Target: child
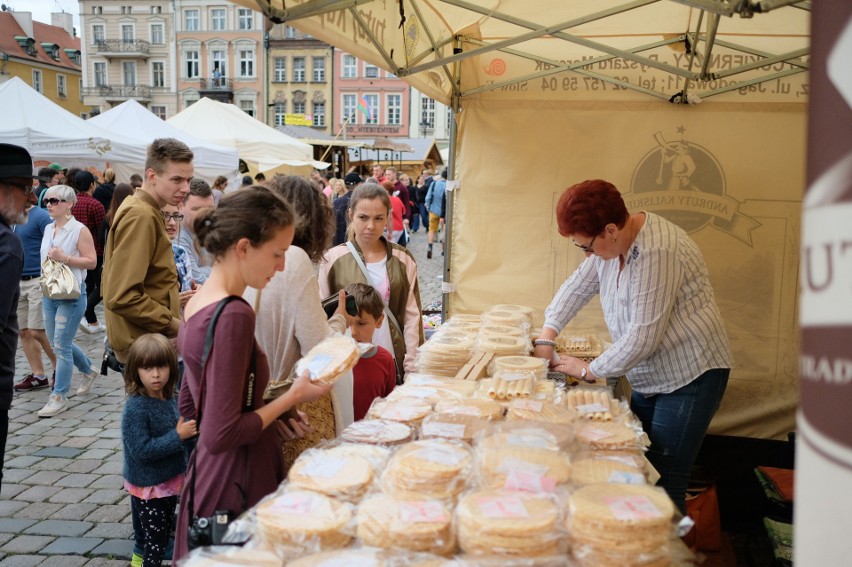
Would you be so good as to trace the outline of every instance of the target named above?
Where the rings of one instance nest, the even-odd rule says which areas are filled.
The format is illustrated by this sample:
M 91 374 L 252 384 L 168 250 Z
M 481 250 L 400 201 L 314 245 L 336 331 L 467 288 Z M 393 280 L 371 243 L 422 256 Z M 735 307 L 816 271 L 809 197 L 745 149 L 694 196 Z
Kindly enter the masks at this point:
M 122 433 L 124 453 L 124 485 L 130 494 L 133 524 L 140 527 L 142 534 L 135 534 L 144 551 L 141 565 L 145 567 L 160 566 L 167 547 L 178 496 L 181 492 L 187 461 L 183 442 L 197 434 L 195 421 L 185 421 L 179 416 L 174 394 L 175 385 L 178 377 L 178 363 L 176 353 L 169 340 L 158 334 L 147 334 L 138 338 L 130 348 L 125 369 L 125 388 L 127 395 L 122 418 Z
M 354 382 L 353 395 L 354 417 L 356 421 L 364 418 L 375 398 L 388 396 L 396 384 L 396 367 L 393 356 L 388 350 L 375 344 L 372 349 L 363 354 L 353 370 Z M 346 286 L 345 291 L 354 297 L 358 313 L 350 327 L 352 336 L 357 342 L 372 343 L 374 330 L 382 325 L 384 317 L 384 304 L 380 295 L 371 285 L 359 283 L 353 283 Z

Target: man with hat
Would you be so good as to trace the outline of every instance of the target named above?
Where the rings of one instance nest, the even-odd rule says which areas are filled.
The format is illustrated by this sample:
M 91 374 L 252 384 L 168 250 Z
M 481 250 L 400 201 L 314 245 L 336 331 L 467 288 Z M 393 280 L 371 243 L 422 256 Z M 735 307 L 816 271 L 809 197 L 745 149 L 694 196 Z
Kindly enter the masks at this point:
M 352 192 L 356 186 L 363 182 L 359 174 L 353 171 L 347 174 L 344 179 L 344 184 L 346 188 L 346 192 L 342 195 L 336 198 L 333 203 L 336 225 L 336 231 L 333 242 L 333 247 L 346 242 L 347 220 L 347 210 L 348 210 Z
M 12 400 L 15 369 L 15 356 L 19 333 L 17 315 L 17 307 L 19 299 L 19 284 L 23 266 L 23 248 L 20 240 L 12 233 L 11 225 L 26 223 L 28 196 L 33 190 L 33 179 L 39 179 L 32 174 L 33 166 L 30 154 L 22 147 L 9 144 L 0 144 L 0 484 L 2 484 L 2 471 L 9 420 L 8 415 Z

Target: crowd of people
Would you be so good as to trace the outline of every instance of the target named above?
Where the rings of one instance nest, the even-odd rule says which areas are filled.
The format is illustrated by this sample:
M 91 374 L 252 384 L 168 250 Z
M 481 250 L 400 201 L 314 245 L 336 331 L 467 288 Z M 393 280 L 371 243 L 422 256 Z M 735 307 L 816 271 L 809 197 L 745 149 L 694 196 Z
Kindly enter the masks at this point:
M 437 224 L 444 205 L 432 188 L 446 178 L 425 170 L 416 183 L 393 167 L 375 166 L 367 179 L 352 170 L 340 180 L 318 171 L 309 176 L 244 177 L 239 189 L 227 191 L 228 179 L 195 179 L 191 149 L 175 139 L 157 139 L 148 148 L 144 173 L 121 182 L 109 168 L 97 180 L 93 173 L 52 164 L 34 174 L 27 150 L 7 144 L 0 153 L 0 183 L 3 190 L 0 262 L 4 265 L 1 344 L 2 408 L 8 413 L 13 391 L 51 389 L 38 417 L 61 418 L 71 395 L 88 395 L 102 372 L 74 342 L 77 332 L 105 334 L 105 346 L 124 378 L 127 395 L 122 424 L 125 488 L 130 494 L 135 542 L 133 564 L 158 565 L 169 553 L 170 525 L 178 508 L 173 557 L 187 553 L 186 528 L 193 519 L 226 509 L 238 515 L 275 488 L 299 453 L 337 435 L 349 424 L 364 417 L 374 398 L 386 396 L 412 367 L 414 353 L 424 339 L 416 262 L 405 246 L 411 232 Z M 349 375 L 331 387 L 315 385 L 305 375 L 295 376 L 295 362 L 326 337 L 348 331 L 359 341 L 373 344 Z M 56 292 L 42 281 L 42 266 L 48 259 L 77 283 L 69 293 Z M 13 384 L 18 334 L 31 371 Z M 321 305 L 325 296 L 337 296 L 338 309 L 330 319 Z M 105 320 L 98 321 L 95 308 L 102 300 Z M 49 379 L 42 357 L 46 356 L 54 367 Z M 79 385 L 71 386 L 75 366 L 81 375 Z M 21 330 L 12 324 L 12 304 Z

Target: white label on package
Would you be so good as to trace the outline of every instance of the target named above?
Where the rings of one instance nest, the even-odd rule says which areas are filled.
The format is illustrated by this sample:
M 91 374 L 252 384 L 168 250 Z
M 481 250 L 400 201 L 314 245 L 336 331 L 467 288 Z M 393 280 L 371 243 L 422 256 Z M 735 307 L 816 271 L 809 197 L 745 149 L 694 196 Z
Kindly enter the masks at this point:
M 641 474 L 622 471 L 613 471 L 608 478 L 608 483 L 625 484 L 630 484 L 641 485 L 646 484 L 645 477 Z
M 541 476 L 545 476 L 549 470 L 549 466 L 534 463 L 517 458 L 512 457 L 508 457 L 503 459 L 497 469 L 497 471 L 506 474 L 514 470 L 524 470 Z
M 417 458 L 449 466 L 456 466 L 467 456 L 460 450 L 456 451 L 432 447 L 419 450 L 414 453 Z
M 518 469 L 513 469 L 505 476 L 504 488 L 508 490 L 538 493 L 539 492 L 553 492 L 556 486 L 556 482 L 553 478 L 530 471 Z
M 521 400 L 514 400 L 512 403 L 512 407 L 516 409 L 532 411 L 538 413 L 542 411 L 543 407 L 543 403 L 539 401 L 535 401 L 525 399 Z
M 345 460 L 341 458 L 322 455 L 309 460 L 302 470 L 303 474 L 313 477 L 331 478 L 336 476 L 343 468 L 345 464 Z
M 527 374 L 516 372 L 504 372 L 499 375 L 500 379 L 501 378 L 505 381 L 510 381 L 508 382 L 524 380 L 529 379 L 529 375 Z
M 663 515 L 657 507 L 647 498 L 643 496 L 631 496 L 627 497 L 609 497 L 604 499 L 616 519 L 627 521 L 634 520 L 651 519 L 663 517 Z
M 465 425 L 463 424 L 446 423 L 438 422 L 430 422 L 422 425 L 422 433 L 427 436 L 432 436 L 452 438 L 463 438 L 465 431 Z
M 528 518 L 529 514 L 521 499 L 516 497 L 506 496 L 500 497 L 483 497 L 478 499 L 478 505 L 480 510 L 483 515 L 489 518 Z
M 609 410 L 607 407 L 599 403 L 593 403 L 589 404 L 585 404 L 576 406 L 576 410 L 582 415 L 594 413 L 608 412 Z
M 480 416 L 481 412 L 480 409 L 474 406 L 455 406 L 445 409 L 447 413 L 468 415 L 473 416 Z
M 315 378 L 324 372 L 333 359 L 331 355 L 319 353 L 306 360 L 303 366 L 302 371 L 306 369 L 309 371 L 311 378 Z
M 270 507 L 271 511 L 282 514 L 302 516 L 314 515 L 322 517 L 330 517 L 333 515 L 329 501 L 316 495 L 302 493 L 290 493 L 276 499 Z
M 443 507 L 439 502 L 431 501 L 407 501 L 400 503 L 399 507 L 400 517 L 403 523 L 409 524 L 414 523 L 443 523 L 448 521 Z
M 607 431 L 591 426 L 587 426 L 581 430 L 580 435 L 584 438 L 593 441 L 604 439 L 613 436 L 613 434 Z
M 506 438 L 508 443 L 514 446 L 540 448 L 547 449 L 552 448 L 556 441 L 551 434 L 542 431 L 541 435 L 531 432 L 524 433 L 523 430 L 517 430 L 517 433 L 507 434 Z

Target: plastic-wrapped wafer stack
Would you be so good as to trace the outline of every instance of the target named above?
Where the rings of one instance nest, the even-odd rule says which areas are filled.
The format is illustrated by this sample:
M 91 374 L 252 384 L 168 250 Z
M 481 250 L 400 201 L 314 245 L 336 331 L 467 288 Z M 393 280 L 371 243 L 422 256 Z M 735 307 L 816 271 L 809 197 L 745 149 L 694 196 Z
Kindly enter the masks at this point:
M 470 332 L 448 328 L 437 331 L 426 343 L 419 347 L 415 360 L 415 365 L 418 373 L 445 376 L 455 376 L 458 372 L 469 360 L 476 344 L 476 335 Z
M 563 397 L 563 402 L 567 408 L 577 412 L 579 418 L 594 421 L 611 421 L 622 412 L 617 400 L 612 397 L 607 389 L 578 387 L 568 390 Z
M 489 398 L 501 401 L 510 401 L 516 399 L 521 399 L 530 398 L 535 390 L 536 377 L 534 373 L 530 371 L 501 371 L 496 372 L 492 378 L 491 384 L 488 392 Z

